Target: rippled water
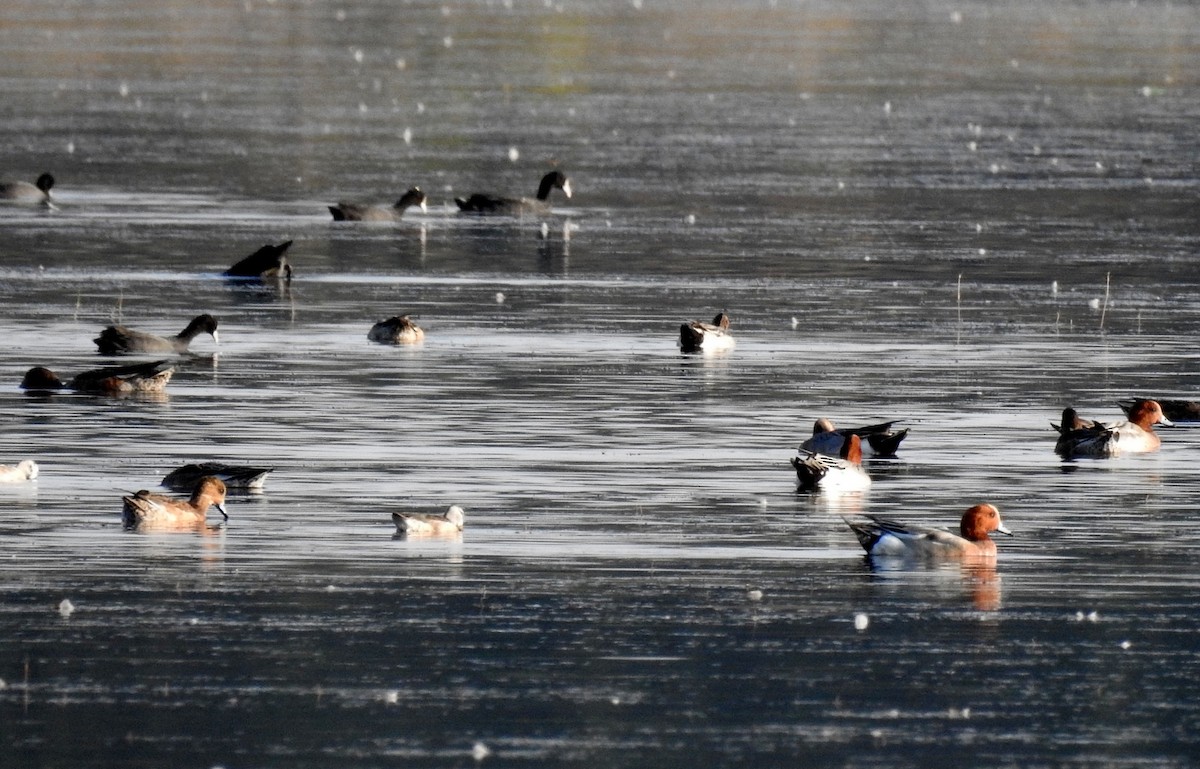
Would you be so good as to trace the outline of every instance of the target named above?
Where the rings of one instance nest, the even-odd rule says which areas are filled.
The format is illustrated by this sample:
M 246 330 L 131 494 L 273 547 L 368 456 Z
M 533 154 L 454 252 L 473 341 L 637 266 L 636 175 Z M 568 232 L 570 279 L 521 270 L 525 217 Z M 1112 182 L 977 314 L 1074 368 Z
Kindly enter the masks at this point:
M 35 457 L 43 473 L 34 483 L 0 486 L 0 763 L 6 766 L 672 766 L 1193 766 L 1200 743 L 1196 505 L 1200 432 L 1166 429 L 1160 453 L 1105 461 L 1060 462 L 1049 425 L 1067 404 L 1106 420 L 1132 394 L 1197 398 L 1196 154 L 1198 11 L 1167 3 L 823 3 L 260 2 L 158 3 L 9 3 L 0 30 L 2 170 L 21 179 L 54 172 L 58 210 L 0 207 L 1 463 Z M 109 322 L 170 334 L 204 310 L 221 317 L 221 346 L 199 336 L 162 399 L 28 398 L 15 384 L 38 363 L 71 374 L 109 362 L 89 342 Z M 951 526 L 968 503 L 997 503 L 1012 530 L 994 569 L 871 565 L 839 516 L 874 513 Z M 231 496 L 229 526 L 202 534 L 122 531 L 120 494 L 154 486 L 170 468 L 206 458 L 276 466 L 264 494 Z M 835 498 L 798 494 L 788 460 L 819 415 L 850 425 L 899 418 L 913 430 L 896 459 L 868 461 L 870 492 Z M 527 194 L 553 164 L 569 172 L 577 194 L 543 222 L 459 219 L 450 198 L 479 189 Z M 432 205 L 395 226 L 334 225 L 323 206 L 347 198 L 388 201 L 419 183 Z M 262 244 L 289 239 L 296 278 L 290 287 L 229 284 L 218 273 Z M 680 321 L 730 313 L 738 347 L 726 356 L 681 356 L 675 342 Z M 468 510 L 461 539 L 397 539 L 392 510 L 441 511 L 454 502 Z M 388 348 L 365 340 L 370 324 L 401 311 L 416 314 L 428 337 L 419 348 Z

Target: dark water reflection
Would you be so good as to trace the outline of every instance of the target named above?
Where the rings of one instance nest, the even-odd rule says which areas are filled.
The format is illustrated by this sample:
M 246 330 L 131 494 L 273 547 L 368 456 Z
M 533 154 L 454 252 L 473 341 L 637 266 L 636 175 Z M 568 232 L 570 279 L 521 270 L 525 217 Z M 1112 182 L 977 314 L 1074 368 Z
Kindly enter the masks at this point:
M 1197 279 L 1195 9 L 1185 5 L 698 3 L 685 10 L 651 3 L 312 3 L 280 0 L 217 8 L 201 4 L 11 4 L 0 37 L 6 171 L 26 179 L 54 171 L 58 209 L 0 208 L 1 463 L 33 456 L 43 469 L 36 483 L 0 486 L 0 753 L 2 766 L 266 766 L 503 765 L 1190 766 L 1198 749 L 1196 511 L 1199 436 L 1188 426 L 1165 431 L 1162 452 L 1107 461 L 1059 462 L 1049 426 L 1066 404 L 1108 420 L 1129 395 L 1196 398 Z M 162 399 L 28 398 L 14 384 L 38 363 L 72 374 L 107 363 L 88 341 L 112 321 L 172 334 L 200 310 L 221 317 L 221 347 L 201 336 Z M 122 531 L 118 498 L 202 458 L 276 466 L 264 494 L 231 496 L 229 526 L 187 535 Z M 1013 531 L 996 565 L 901 567 L 865 562 L 841 515 L 880 514 L 951 526 L 970 502 L 995 501 Z M 901 418 L 913 431 L 896 460 L 869 460 L 872 489 L 846 497 L 796 495 L 788 458 L 820 415 L 848 424 Z M 475 189 L 526 193 L 551 163 L 569 171 L 578 195 L 543 223 L 456 218 L 447 201 Z M 433 206 L 393 227 L 334 225 L 323 206 L 342 198 L 388 200 L 415 183 L 429 191 Z M 228 283 L 219 272 L 265 243 L 290 239 L 297 278 L 290 286 Z M 679 322 L 731 314 L 738 347 L 724 356 L 681 356 L 674 342 Z M 442 511 L 453 502 L 468 510 L 461 538 L 396 539 L 391 510 Z M 389 348 L 366 342 L 371 323 L 411 312 L 429 335 L 421 347 Z

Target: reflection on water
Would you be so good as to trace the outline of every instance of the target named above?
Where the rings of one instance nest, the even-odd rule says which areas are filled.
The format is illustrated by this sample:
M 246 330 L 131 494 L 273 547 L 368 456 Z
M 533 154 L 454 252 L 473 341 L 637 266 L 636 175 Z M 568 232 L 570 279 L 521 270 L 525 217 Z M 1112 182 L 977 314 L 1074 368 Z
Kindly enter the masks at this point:
M 298 766 L 467 763 L 699 766 L 808 764 L 1186 766 L 1196 749 L 1194 526 L 1196 432 L 1165 428 L 1161 452 L 1106 461 L 1062 463 L 1050 427 L 1066 406 L 1117 419 L 1116 400 L 1146 392 L 1195 400 L 1196 307 L 1194 7 L 1100 2 L 1081 9 L 1042 4 L 694 3 L 685 10 L 646 3 L 245 3 L 233 9 L 177 2 L 49 5 L 10 3 L 0 37 L 6 175 L 56 174 L 55 210 L 0 205 L 2 463 L 33 456 L 43 471 L 35 482 L 0 486 L 0 749 L 4 766 L 237 764 Z M 183 359 L 163 398 L 25 397 L 16 383 L 35 364 L 73 373 L 102 365 L 90 340 L 110 322 L 157 329 L 204 311 L 221 318 L 220 353 Z M 868 561 L 841 517 L 874 514 L 936 525 L 977 501 L 997 502 L 1014 531 L 994 564 L 897 565 Z M 276 467 L 265 494 L 229 496 L 229 524 L 183 532 L 123 531 L 120 496 L 198 460 Z M 798 494 L 788 460 L 822 415 L 850 425 L 897 419 L 912 431 L 894 459 L 868 458 L 869 492 L 837 496 Z M 459 218 L 450 199 L 472 189 L 523 190 L 550 167 L 569 171 L 577 195 L 537 221 Z M 385 228 L 332 223 L 326 205 L 340 199 L 387 199 L 420 184 L 431 206 Z M 731 315 L 737 347 L 721 355 L 680 355 L 679 324 L 720 308 Z M 264 244 L 291 240 L 292 283 L 229 282 L 220 273 Z M 453 538 L 397 537 L 392 511 L 468 508 L 468 528 Z M 370 344 L 370 324 L 409 311 L 428 335 L 417 349 Z

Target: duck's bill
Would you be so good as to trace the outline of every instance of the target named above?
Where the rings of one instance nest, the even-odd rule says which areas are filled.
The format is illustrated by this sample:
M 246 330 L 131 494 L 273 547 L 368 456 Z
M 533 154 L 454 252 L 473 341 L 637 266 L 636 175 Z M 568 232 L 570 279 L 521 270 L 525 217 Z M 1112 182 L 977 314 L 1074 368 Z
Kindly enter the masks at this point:
M 218 511 L 222 514 L 224 521 L 228 521 L 229 517 L 223 505 L 221 504 L 216 504 L 215 506 Z
M 1003 525 L 999 525 L 996 530 L 999 533 L 1009 536 L 1014 536 L 1011 530 Z

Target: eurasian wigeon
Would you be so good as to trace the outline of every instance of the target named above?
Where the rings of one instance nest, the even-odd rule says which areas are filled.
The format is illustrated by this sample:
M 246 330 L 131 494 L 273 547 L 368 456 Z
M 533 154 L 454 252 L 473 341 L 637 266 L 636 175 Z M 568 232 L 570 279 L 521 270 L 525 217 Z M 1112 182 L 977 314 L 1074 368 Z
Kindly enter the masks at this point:
M 854 434 L 866 440 L 867 445 L 876 456 L 885 457 L 894 456 L 900 444 L 908 434 L 909 429 L 893 430 L 892 427 L 898 420 L 856 428 L 835 428 L 834 423 L 826 418 L 820 418 L 814 425 L 812 436 L 801 443 L 800 450 L 839 456 L 847 436 Z
M 1172 422 L 1166 419 L 1159 404 L 1155 400 L 1140 401 L 1132 410 L 1129 420 L 1112 423 L 1095 422 L 1092 426 L 1085 426 L 1070 430 L 1062 430 L 1055 446 L 1055 451 L 1065 458 L 1080 457 L 1111 457 L 1123 454 L 1155 451 L 1161 446 L 1161 438 L 1152 430 L 1155 425 L 1172 426 Z
M 161 482 L 163 486 L 177 490 L 193 490 L 198 482 L 206 476 L 218 477 L 228 489 L 243 489 L 260 492 L 264 487 L 267 476 L 274 469 L 259 467 L 236 465 L 214 462 L 205 462 L 185 465 L 168 473 Z
M 224 506 L 226 491 L 225 484 L 217 477 L 204 477 L 197 483 L 190 499 L 185 500 L 141 490 L 134 494 L 123 497 L 123 520 L 126 528 L 146 526 L 183 527 L 205 524 L 209 506 L 215 507 L 227 522 L 228 516 Z
M 711 352 L 731 349 L 735 344 L 734 338 L 729 331 L 730 320 L 728 315 L 724 312 L 720 312 L 714 318 L 712 323 L 693 321 L 683 323 L 680 328 L 680 350 L 685 353 L 704 352 Z
M 1200 402 L 1174 399 L 1153 399 L 1159 404 L 1165 417 L 1173 422 L 1187 422 L 1200 421 Z M 1122 400 L 1118 404 L 1128 417 L 1132 418 L 1132 413 L 1137 406 L 1148 399 L 1134 398 Z
M 186 353 L 192 340 L 201 333 L 209 333 L 215 342 L 219 344 L 218 320 L 210 314 L 202 314 L 192 319 L 184 329 L 177 335 L 165 337 L 139 331 L 120 325 L 106 327 L 94 341 L 101 354 L 111 355 L 137 353 Z
M 83 372 L 74 377 L 68 385 L 63 383 L 56 373 L 45 367 L 35 367 L 27 371 L 20 386 L 31 395 L 47 394 L 64 389 L 71 389 L 81 392 L 115 395 L 142 394 L 158 394 L 164 391 L 175 370 L 174 364 L 169 361 L 161 360 L 152 362 L 96 369 Z
M 876 516 L 867 516 L 867 523 L 843 518 L 854 532 L 865 551 L 872 556 L 895 556 L 915 558 L 960 557 L 980 557 L 995 558 L 997 544 L 988 536 L 992 531 L 1012 536 L 1011 532 L 1002 523 L 998 509 L 993 505 L 984 503 L 973 506 L 963 514 L 960 524 L 960 536 L 943 529 L 914 525 L 908 525 Z
M 410 207 L 417 206 L 423 213 L 427 211 L 426 194 L 418 187 L 413 187 L 405 192 L 401 198 L 389 206 L 350 202 L 340 202 L 327 208 L 335 221 L 395 222 L 401 220 L 405 211 Z
M 464 509 L 457 505 L 452 505 L 445 514 L 438 515 L 424 514 L 392 513 L 392 519 L 399 533 L 416 534 L 441 535 L 456 534 L 463 530 L 464 522 Z
M 51 197 L 51 190 L 55 181 L 52 175 L 48 173 L 42 173 L 34 183 L 23 181 L 12 181 L 0 183 L 0 200 L 19 203 L 35 204 L 40 203 L 49 204 Z
M 413 323 L 408 315 L 400 315 L 378 322 L 369 331 L 368 340 L 383 344 L 411 345 L 421 343 L 425 336 L 424 330 Z
M 21 482 L 36 479 L 39 474 L 39 466 L 32 460 L 23 460 L 15 465 L 0 465 L 0 483 Z
M 454 198 L 455 202 L 462 213 L 485 215 L 503 215 L 514 216 L 546 214 L 550 212 L 549 195 L 553 189 L 560 189 L 568 199 L 572 197 L 572 191 L 569 179 L 560 171 L 553 171 L 543 176 L 534 199 L 505 197 L 481 193 L 474 194 L 467 198 Z
M 871 483 L 871 479 L 861 466 L 861 438 L 852 433 L 843 443 L 839 457 L 803 450 L 800 456 L 792 458 L 791 463 L 796 470 L 800 491 L 816 490 L 835 493 L 861 491 L 869 487 Z
M 278 279 L 291 280 L 293 273 L 292 267 L 288 262 L 285 254 L 292 244 L 292 239 L 277 245 L 267 244 L 248 256 L 237 262 L 223 273 L 224 277 L 258 280 Z

